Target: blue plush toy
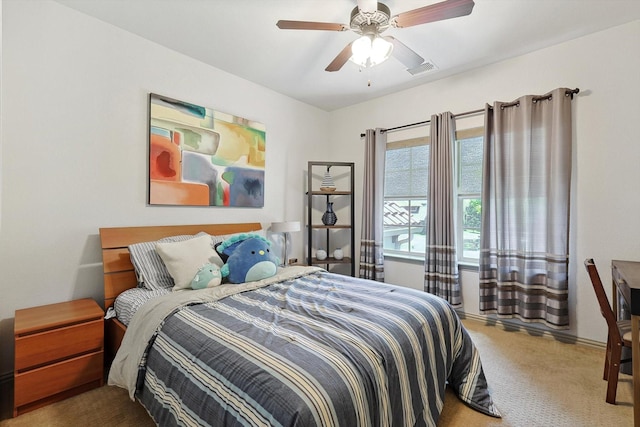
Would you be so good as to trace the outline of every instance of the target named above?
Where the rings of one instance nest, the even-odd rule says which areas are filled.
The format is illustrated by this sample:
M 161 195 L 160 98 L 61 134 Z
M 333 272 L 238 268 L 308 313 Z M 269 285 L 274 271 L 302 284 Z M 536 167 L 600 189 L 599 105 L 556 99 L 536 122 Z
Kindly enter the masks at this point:
M 222 280 L 220 268 L 216 264 L 208 263 L 199 268 L 199 269 L 191 283 L 191 289 L 202 289 L 210 287 L 214 287 L 220 285 Z
M 218 246 L 217 250 L 222 253 L 229 256 L 221 271 L 222 277 L 228 277 L 228 281 L 232 283 L 241 283 L 260 280 L 275 275 L 279 261 L 270 248 L 270 242 L 266 239 L 260 236 L 253 234 L 243 234 L 245 233 L 231 237 Z

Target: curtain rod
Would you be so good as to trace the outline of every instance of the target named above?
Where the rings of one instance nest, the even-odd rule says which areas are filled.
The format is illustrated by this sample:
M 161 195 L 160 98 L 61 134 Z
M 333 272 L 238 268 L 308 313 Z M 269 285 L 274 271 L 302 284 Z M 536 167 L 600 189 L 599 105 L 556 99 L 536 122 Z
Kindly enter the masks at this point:
M 413 123 L 381 130 L 381 132 L 388 132 L 401 129 L 420 125 L 429 124 L 431 120 L 426 120 L 419 122 Z M 462 117 L 479 113 L 484 112 L 484 108 L 480 109 L 474 110 L 452 115 L 456 118 Z M 573 100 L 573 95 L 579 93 L 579 88 L 565 90 L 565 96 L 570 96 Z M 536 97 L 533 99 L 536 101 L 544 99 L 550 98 L 550 95 L 546 96 Z M 516 102 L 509 104 L 505 104 L 504 107 L 514 106 L 518 104 L 517 100 Z M 365 137 L 365 133 L 361 133 L 360 136 Z M 490 105 L 489 107 L 491 110 L 492 108 Z

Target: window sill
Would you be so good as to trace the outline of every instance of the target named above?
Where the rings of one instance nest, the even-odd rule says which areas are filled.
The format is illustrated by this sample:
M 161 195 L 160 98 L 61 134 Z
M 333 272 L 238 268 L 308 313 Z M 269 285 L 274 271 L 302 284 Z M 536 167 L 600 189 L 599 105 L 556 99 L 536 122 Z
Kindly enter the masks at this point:
M 392 261 L 412 263 L 413 264 L 424 264 L 424 256 L 407 255 L 393 254 L 384 254 L 384 258 Z
M 458 269 L 461 270 L 478 272 L 479 268 L 478 264 L 467 261 L 462 261 L 458 262 Z
M 388 260 L 396 262 L 404 262 L 414 264 L 424 264 L 424 257 L 407 255 L 391 254 L 385 254 L 384 256 L 385 260 Z M 478 264 L 474 264 L 473 262 L 465 261 L 459 261 L 458 264 L 458 270 L 473 271 L 477 272 L 479 268 Z

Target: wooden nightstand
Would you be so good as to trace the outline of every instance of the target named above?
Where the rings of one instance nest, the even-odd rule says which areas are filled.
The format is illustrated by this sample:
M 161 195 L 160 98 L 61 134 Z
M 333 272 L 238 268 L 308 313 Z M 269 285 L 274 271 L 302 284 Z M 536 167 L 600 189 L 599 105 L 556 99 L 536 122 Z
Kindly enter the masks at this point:
M 69 302 L 48 305 L 26 309 L 16 310 L 14 331 L 15 345 L 14 396 L 13 417 L 32 410 L 100 386 L 104 384 L 103 352 L 104 346 L 104 334 L 103 311 L 93 299 L 83 299 Z

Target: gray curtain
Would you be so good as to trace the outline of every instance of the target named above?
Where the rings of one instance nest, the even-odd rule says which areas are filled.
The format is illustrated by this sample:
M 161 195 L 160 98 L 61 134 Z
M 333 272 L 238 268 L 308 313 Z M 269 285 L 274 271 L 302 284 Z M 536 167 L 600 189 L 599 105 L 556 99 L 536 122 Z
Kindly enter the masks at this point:
M 453 154 L 453 146 L 455 139 L 455 128 L 453 116 L 449 111 L 441 114 L 431 116 L 430 127 L 430 163 L 427 222 L 427 236 L 425 260 L 424 290 L 448 301 L 452 306 L 457 307 L 462 305 L 457 262 L 454 213 Z
M 511 103 L 495 102 L 492 109 L 486 105 L 485 114 L 480 271 L 480 311 L 487 313 L 496 313 L 501 317 L 518 318 L 527 322 L 540 322 L 554 328 L 568 328 L 568 252 L 572 127 L 570 90 L 560 88 L 542 96 L 526 95 Z
M 365 157 L 363 191 L 362 223 L 360 249 L 359 277 L 384 282 L 383 230 L 384 190 L 386 134 L 379 129 L 367 129 L 365 133 Z

